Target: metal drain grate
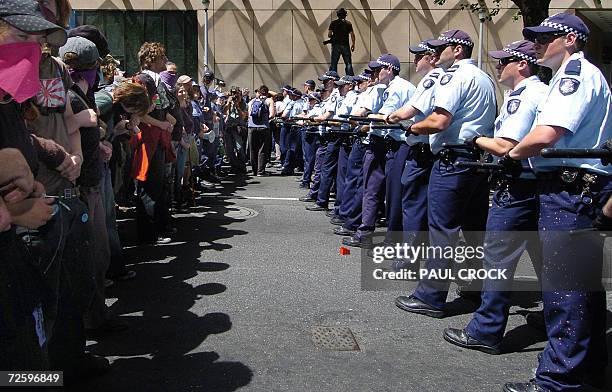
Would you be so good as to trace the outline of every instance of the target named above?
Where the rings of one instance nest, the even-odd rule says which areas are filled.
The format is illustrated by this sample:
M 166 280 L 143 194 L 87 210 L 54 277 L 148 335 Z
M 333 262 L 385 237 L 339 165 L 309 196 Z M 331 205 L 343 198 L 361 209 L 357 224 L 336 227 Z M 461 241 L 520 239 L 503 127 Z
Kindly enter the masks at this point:
M 336 327 L 316 326 L 312 328 L 312 341 L 317 347 L 329 350 L 338 351 L 360 351 L 358 344 L 350 328 L 346 327 Z

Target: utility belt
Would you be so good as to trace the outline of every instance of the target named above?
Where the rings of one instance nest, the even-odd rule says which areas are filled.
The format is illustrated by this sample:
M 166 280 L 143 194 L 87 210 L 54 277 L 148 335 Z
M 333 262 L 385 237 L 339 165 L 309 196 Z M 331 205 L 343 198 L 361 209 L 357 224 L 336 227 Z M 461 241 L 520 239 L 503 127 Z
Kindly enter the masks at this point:
M 592 203 L 592 192 L 600 190 L 609 180 L 609 176 L 599 174 L 581 168 L 567 167 L 559 167 L 558 169 L 550 172 L 543 172 L 535 173 L 538 181 L 552 182 L 560 186 L 562 190 L 572 194 L 580 194 L 584 203 L 588 205 Z
M 451 165 L 459 158 L 465 161 L 471 161 L 475 162 L 481 160 L 481 155 L 479 151 L 473 150 L 456 150 L 452 148 L 444 148 L 435 155 L 435 160 L 439 160 L 446 165 Z
M 412 145 L 410 147 L 407 159 L 411 159 L 415 161 L 420 167 L 425 166 L 431 166 L 435 159 L 435 155 L 431 152 L 430 145 L 427 143 L 420 142 Z
M 396 152 L 400 148 L 402 144 L 406 143 L 402 141 L 398 141 L 390 137 L 385 137 L 385 142 L 386 148 L 388 152 Z

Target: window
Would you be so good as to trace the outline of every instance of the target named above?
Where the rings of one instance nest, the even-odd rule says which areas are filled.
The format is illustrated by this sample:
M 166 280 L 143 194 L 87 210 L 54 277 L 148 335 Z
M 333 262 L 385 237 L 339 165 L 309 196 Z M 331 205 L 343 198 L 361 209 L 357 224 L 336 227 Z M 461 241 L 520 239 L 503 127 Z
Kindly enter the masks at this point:
M 198 62 L 197 58 L 198 48 L 198 30 L 197 15 L 195 11 L 76 11 L 76 24 L 81 25 L 86 24 L 95 25 L 106 35 L 112 55 L 122 63 L 121 67 L 129 76 L 139 71 L 139 64 L 137 54 L 139 47 L 146 41 L 163 43 L 166 48 L 168 59 L 177 64 L 179 74 L 186 74 L 196 78 L 198 74 Z

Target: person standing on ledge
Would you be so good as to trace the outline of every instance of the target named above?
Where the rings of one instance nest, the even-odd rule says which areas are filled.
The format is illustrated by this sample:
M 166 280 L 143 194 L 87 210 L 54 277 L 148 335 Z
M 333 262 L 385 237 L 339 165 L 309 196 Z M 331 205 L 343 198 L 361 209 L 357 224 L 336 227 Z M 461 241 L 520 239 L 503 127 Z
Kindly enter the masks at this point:
M 337 72 L 338 61 L 339 61 L 341 54 L 345 65 L 345 74 L 353 76 L 354 74 L 352 63 L 351 53 L 355 51 L 355 36 L 351 22 L 346 20 L 347 12 L 344 8 L 340 8 L 337 12 L 338 19 L 332 21 L 329 28 L 328 33 L 329 40 L 324 42 L 326 44 L 331 42 L 331 62 L 329 70 Z M 351 39 L 351 44 L 349 48 L 349 34 Z

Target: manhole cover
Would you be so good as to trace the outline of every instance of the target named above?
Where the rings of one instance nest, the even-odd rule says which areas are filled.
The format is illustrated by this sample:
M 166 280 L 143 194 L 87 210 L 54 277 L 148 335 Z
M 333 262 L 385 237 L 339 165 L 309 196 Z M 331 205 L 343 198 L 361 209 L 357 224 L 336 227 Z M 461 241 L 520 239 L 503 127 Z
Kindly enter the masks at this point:
M 317 347 L 329 350 L 340 351 L 361 351 L 350 328 L 346 327 L 336 327 L 316 326 L 312 328 L 312 341 Z
M 205 218 L 211 220 L 224 220 L 231 219 L 242 220 L 254 218 L 260 214 L 256 211 L 250 208 L 235 206 L 228 207 L 210 206 L 204 211 L 176 214 L 172 215 L 177 218 Z

